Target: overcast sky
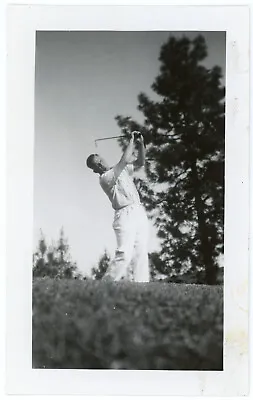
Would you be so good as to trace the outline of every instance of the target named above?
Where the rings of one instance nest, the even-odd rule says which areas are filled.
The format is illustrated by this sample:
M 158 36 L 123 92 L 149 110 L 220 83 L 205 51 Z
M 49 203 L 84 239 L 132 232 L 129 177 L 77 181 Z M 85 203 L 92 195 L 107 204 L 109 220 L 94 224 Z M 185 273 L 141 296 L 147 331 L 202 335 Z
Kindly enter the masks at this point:
M 142 123 L 142 114 L 137 111 L 137 96 L 142 91 L 152 96 L 150 87 L 158 73 L 159 67 L 158 57 L 160 48 L 172 32 L 65 32 L 38 32 L 36 42 L 35 107 L 35 158 L 34 181 L 34 247 L 36 247 L 41 229 L 49 243 L 59 237 L 59 230 L 63 226 L 69 242 L 72 257 L 82 272 L 88 272 L 106 248 L 112 256 L 116 243 L 112 227 L 113 211 L 109 201 L 99 185 L 98 176 L 86 167 L 86 158 L 91 153 L 98 152 L 111 164 L 117 163 L 121 153 L 116 141 L 99 142 L 98 148 L 95 147 L 94 140 L 101 137 L 118 135 L 120 133 L 114 118 L 117 114 L 128 115 Z M 209 55 L 206 61 L 206 66 L 220 65 L 225 74 L 225 34 L 221 32 L 203 33 L 207 42 Z M 151 223 L 150 251 L 156 249 L 158 244 L 154 230 Z M 198 33 L 184 33 L 191 38 Z M 174 34 L 181 37 L 182 33 L 178 32 Z

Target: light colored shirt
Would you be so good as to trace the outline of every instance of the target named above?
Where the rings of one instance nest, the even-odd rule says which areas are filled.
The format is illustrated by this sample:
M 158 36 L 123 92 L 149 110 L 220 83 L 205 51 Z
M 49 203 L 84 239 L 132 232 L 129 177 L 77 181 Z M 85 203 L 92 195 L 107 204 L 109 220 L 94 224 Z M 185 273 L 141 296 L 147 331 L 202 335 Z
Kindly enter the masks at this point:
M 110 200 L 113 208 L 116 210 L 118 210 L 126 206 L 133 204 L 140 204 L 140 199 L 135 185 L 133 181 L 133 173 L 134 169 L 133 164 L 128 164 L 121 173 L 117 179 L 115 179 L 114 171 L 113 167 L 101 175 L 99 179 L 102 188 Z

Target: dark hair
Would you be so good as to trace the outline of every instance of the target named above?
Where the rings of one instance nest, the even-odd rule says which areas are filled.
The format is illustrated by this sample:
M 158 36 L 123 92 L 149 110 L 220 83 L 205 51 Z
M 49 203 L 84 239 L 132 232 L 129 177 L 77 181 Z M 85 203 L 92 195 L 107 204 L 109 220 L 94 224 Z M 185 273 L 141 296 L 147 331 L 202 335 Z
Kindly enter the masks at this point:
M 93 165 L 92 167 L 94 157 L 98 155 L 96 154 L 92 154 L 87 158 L 86 163 L 87 167 L 92 169 Z

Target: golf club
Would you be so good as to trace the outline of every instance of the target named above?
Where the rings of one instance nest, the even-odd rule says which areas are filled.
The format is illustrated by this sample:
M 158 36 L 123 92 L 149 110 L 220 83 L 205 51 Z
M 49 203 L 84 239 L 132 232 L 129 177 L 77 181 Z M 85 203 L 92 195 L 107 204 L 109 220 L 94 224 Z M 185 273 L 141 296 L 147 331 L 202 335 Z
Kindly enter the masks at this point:
M 95 144 L 97 148 L 97 142 L 100 141 L 108 140 L 113 139 L 117 139 L 122 138 L 127 136 L 125 135 L 119 135 L 121 136 L 116 136 L 101 138 L 95 140 Z
M 125 134 L 127 135 L 123 135 L 108 137 L 100 138 L 95 140 L 95 145 L 97 148 L 97 142 L 100 141 L 115 139 L 124 138 L 129 138 L 130 136 L 130 134 Z M 142 134 L 138 131 L 133 131 L 133 132 L 136 138 L 137 137 L 141 135 Z

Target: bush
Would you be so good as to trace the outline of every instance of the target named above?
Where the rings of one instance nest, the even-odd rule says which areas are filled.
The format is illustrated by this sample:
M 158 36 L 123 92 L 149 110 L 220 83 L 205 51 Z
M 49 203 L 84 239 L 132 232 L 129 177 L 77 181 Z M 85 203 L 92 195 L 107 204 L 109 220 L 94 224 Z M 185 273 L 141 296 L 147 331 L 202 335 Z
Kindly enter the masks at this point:
M 189 370 L 223 370 L 223 294 L 222 287 L 212 286 L 159 283 L 140 284 L 123 282 L 117 283 L 89 280 L 85 281 L 71 280 L 54 280 L 46 278 L 35 280 L 33 286 L 33 368 L 84 368 L 145 369 Z

